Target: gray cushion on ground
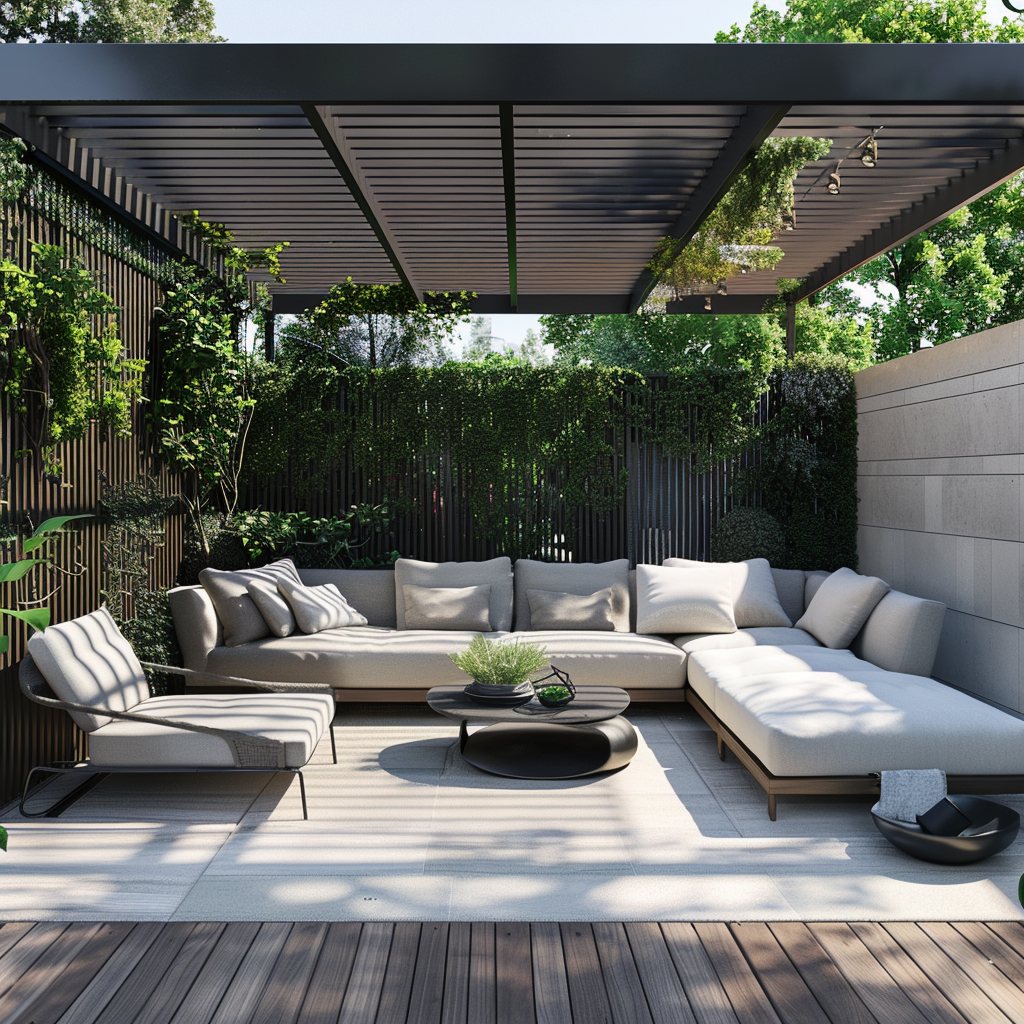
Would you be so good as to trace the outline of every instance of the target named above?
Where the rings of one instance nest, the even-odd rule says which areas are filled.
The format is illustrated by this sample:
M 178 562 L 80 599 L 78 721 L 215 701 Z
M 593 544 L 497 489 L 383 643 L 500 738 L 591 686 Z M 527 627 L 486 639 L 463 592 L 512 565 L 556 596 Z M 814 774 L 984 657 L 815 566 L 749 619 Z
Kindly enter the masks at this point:
M 471 631 L 393 630 L 365 626 L 323 631 L 317 634 L 265 639 L 238 648 L 218 647 L 208 656 L 209 671 L 265 681 L 326 683 L 338 689 L 419 689 L 447 683 L 469 683 L 469 677 L 452 663 L 447 654 L 465 649 L 478 633 Z M 486 633 L 489 638 L 496 639 L 506 634 Z
M 396 623 L 398 629 L 406 629 L 403 588 L 406 584 L 430 588 L 461 588 L 486 584 L 490 586 L 490 624 L 495 631 L 511 630 L 513 609 L 513 582 L 511 559 L 503 556 L 485 561 L 437 563 L 400 558 L 395 565 L 396 607 Z
M 392 628 L 397 626 L 396 611 L 395 574 L 394 569 L 368 569 L 364 570 L 338 569 L 299 569 L 299 575 L 303 583 L 308 586 L 334 584 L 353 607 L 367 618 L 369 625 Z
M 120 632 L 107 609 L 103 608 L 77 619 L 48 627 L 45 631 L 34 633 L 29 640 L 27 649 L 36 665 L 57 697 L 68 702 L 82 704 L 101 710 L 127 711 L 148 698 L 150 693 L 145 674 L 131 647 Z M 81 729 L 88 731 L 97 729 L 113 720 L 103 716 L 71 711 L 72 717 Z
M 320 738 L 333 720 L 336 704 L 329 694 L 290 694 L 185 694 L 151 698 L 136 710 L 149 716 L 182 720 L 194 724 L 235 731 L 277 740 L 285 744 L 285 765 L 297 769 L 308 762 Z M 229 745 L 220 737 L 139 722 L 115 721 L 90 734 L 90 761 L 98 766 L 199 767 L 231 767 L 234 763 Z
M 784 611 L 794 623 L 801 617 L 805 609 L 804 599 L 805 589 L 805 575 L 802 569 L 780 569 L 772 567 L 771 572 L 774 580 L 779 601 Z
M 919 598 L 896 591 L 889 591 L 876 606 L 850 648 L 857 656 L 887 670 L 925 676 L 931 674 L 944 620 L 945 606 L 939 602 Z
M 688 655 L 694 651 L 705 650 L 745 648 L 768 645 L 778 646 L 791 645 L 820 646 L 818 641 L 805 631 L 791 627 L 757 627 L 748 629 L 742 629 L 730 634 L 702 633 L 683 634 L 674 638 L 672 643 Z
M 939 768 L 953 775 L 1024 774 L 1024 722 L 927 677 L 885 671 L 844 651 L 815 648 L 768 648 L 757 650 L 695 652 L 690 661 L 691 684 L 700 675 L 702 687 L 714 686 L 716 714 L 772 773 L 783 776 L 856 775 L 895 769 Z
M 628 632 L 630 628 L 629 563 L 626 558 L 599 563 L 550 563 L 529 559 L 518 559 L 515 568 L 515 628 L 519 631 L 531 630 L 530 604 L 526 593 L 527 589 L 542 590 L 585 596 L 609 587 L 613 590 L 612 613 L 615 631 Z
M 659 637 L 609 631 L 531 631 L 513 633 L 512 638 L 519 638 L 545 647 L 552 665 L 565 670 L 576 685 L 608 685 L 640 689 L 681 689 L 684 681 L 683 666 L 685 655 L 669 642 Z
M 222 628 L 209 595 L 202 586 L 186 586 L 170 589 L 168 595 L 177 640 L 182 653 L 184 666 L 195 671 L 206 671 L 209 652 L 223 643 Z

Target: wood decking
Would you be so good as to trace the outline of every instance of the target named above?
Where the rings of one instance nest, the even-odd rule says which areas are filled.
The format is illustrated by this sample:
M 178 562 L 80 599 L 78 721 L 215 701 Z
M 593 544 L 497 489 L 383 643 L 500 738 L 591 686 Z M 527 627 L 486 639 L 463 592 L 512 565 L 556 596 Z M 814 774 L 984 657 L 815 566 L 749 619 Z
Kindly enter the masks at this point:
M 1016 923 L 739 923 L 252 923 L 10 923 L 0 928 L 0 1022 L 15 1024 L 466 1024 L 899 1024 L 1001 1024 L 1024 1021 L 1024 926 Z

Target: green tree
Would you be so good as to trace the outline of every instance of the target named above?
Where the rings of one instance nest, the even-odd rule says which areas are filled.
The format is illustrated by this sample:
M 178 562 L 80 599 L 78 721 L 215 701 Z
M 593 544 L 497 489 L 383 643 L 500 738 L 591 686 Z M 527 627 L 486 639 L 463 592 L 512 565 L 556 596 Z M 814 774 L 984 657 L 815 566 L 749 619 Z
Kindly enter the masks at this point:
M 217 42 L 222 40 L 215 35 L 214 8 L 212 0 L 0 0 L 0 42 L 88 42 L 133 43 Z
M 548 354 L 545 349 L 546 340 L 543 334 L 539 335 L 533 328 L 528 328 L 524 335 L 524 339 L 518 351 L 518 357 L 536 367 L 541 367 L 549 365 L 550 361 Z
M 481 362 L 494 351 L 493 345 L 494 337 L 492 333 L 492 318 L 488 316 L 474 316 L 470 322 L 470 339 L 463 352 L 462 361 L 469 362 Z
M 282 331 L 282 350 L 285 358 L 300 358 L 317 349 L 335 361 L 377 369 L 406 365 L 440 365 L 450 357 L 448 344 L 457 325 L 467 320 L 469 312 L 468 295 L 433 294 L 427 302 L 422 302 L 404 285 L 373 285 L 355 284 L 350 277 L 345 283 L 333 286 L 327 298 L 308 314 L 299 317 Z

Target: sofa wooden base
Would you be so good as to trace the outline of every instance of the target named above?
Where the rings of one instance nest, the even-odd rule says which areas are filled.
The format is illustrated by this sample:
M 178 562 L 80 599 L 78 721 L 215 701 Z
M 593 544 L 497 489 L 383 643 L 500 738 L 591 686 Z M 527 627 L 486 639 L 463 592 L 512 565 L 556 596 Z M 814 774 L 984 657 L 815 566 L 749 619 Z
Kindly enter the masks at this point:
M 881 780 L 877 773 L 859 776 L 777 776 L 770 772 L 748 748 L 717 717 L 695 692 L 687 686 L 684 697 L 716 734 L 720 759 L 725 760 L 727 750 L 731 751 L 766 792 L 769 818 L 776 821 L 776 796 L 781 795 L 878 795 Z M 963 776 L 949 775 L 946 780 L 949 793 L 982 794 L 1024 793 L 1024 775 L 1003 775 Z

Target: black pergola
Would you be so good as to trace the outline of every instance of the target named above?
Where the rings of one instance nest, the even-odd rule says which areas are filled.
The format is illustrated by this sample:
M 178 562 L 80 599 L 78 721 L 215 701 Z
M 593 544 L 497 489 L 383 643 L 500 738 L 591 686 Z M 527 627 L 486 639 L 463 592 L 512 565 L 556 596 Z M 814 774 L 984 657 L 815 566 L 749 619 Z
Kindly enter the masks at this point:
M 786 256 L 775 269 L 732 278 L 726 295 L 693 296 L 670 307 L 676 312 L 758 313 L 781 277 L 800 279 L 802 299 L 1024 169 L 1024 45 L 24 45 L 0 45 L 0 123 L 35 146 L 37 157 L 146 232 L 176 244 L 183 238 L 173 212 L 199 209 L 206 220 L 224 221 L 246 248 L 290 241 L 282 261 L 288 284 L 271 286 L 276 313 L 308 309 L 337 281 L 406 282 L 415 292 L 473 290 L 479 312 L 624 312 L 636 310 L 653 285 L 645 267 L 661 237 L 690 238 L 761 142 L 769 135 L 815 135 L 835 140 L 829 156 L 801 171 L 796 183 L 796 227 L 776 240 Z M 862 165 L 857 145 L 873 133 L 879 147 L 876 167 Z M 840 194 L 828 192 L 828 176 L 839 164 Z

